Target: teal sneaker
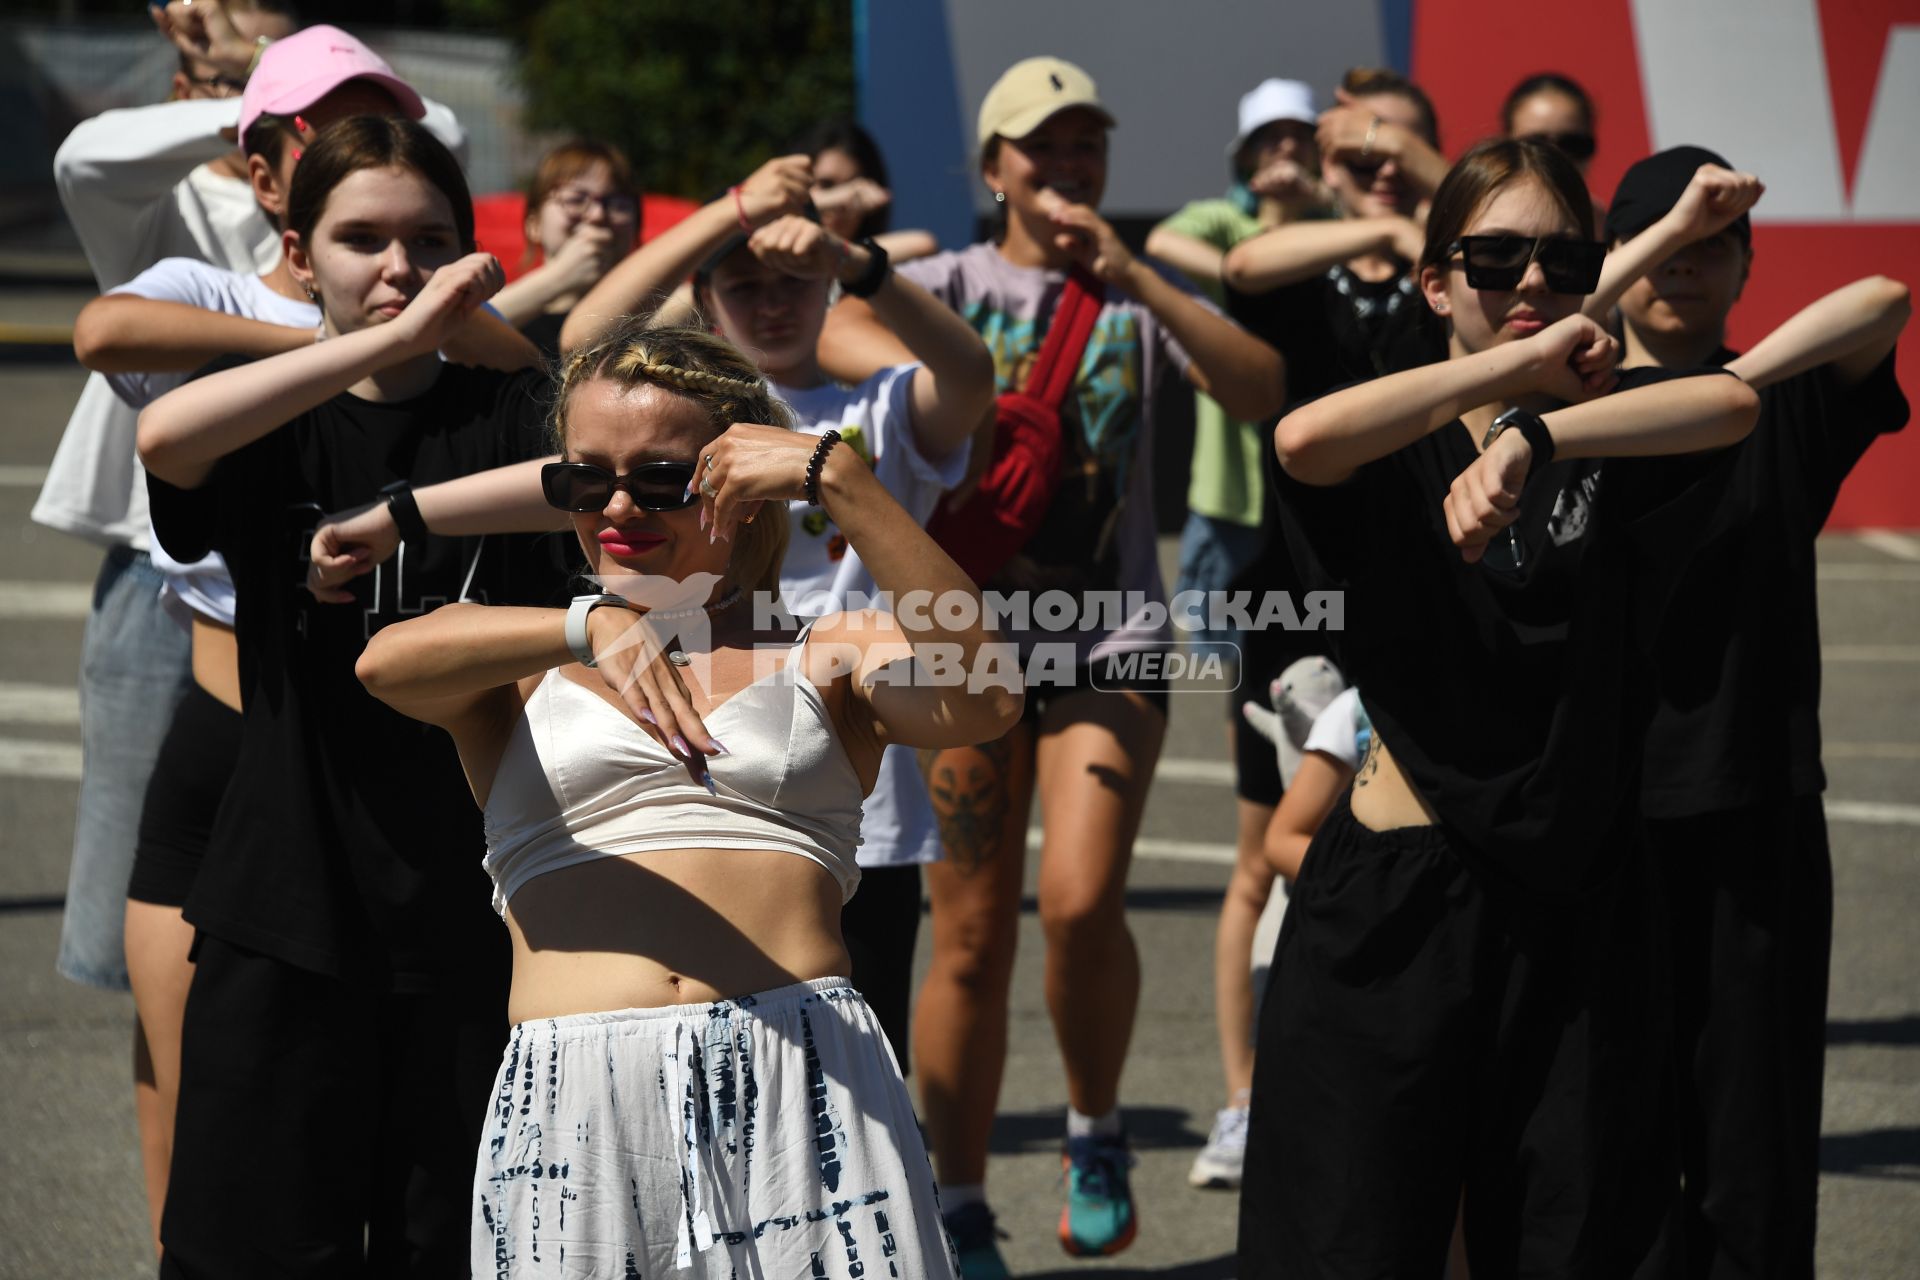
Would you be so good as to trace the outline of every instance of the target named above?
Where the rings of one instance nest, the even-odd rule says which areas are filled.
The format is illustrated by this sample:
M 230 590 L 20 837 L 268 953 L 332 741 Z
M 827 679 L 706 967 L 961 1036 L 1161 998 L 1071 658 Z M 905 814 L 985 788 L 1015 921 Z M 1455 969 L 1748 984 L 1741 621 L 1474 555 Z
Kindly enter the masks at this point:
M 1009 1280 L 1010 1273 L 998 1248 L 999 1233 L 996 1228 L 994 1216 L 984 1203 L 973 1203 L 961 1207 L 943 1215 L 943 1223 L 956 1253 L 962 1280 Z
M 1060 1218 L 1059 1235 L 1063 1249 L 1070 1255 L 1081 1257 L 1115 1255 L 1129 1246 L 1137 1235 L 1137 1220 L 1128 1179 L 1133 1160 L 1123 1135 L 1068 1138 L 1063 1159 L 1068 1196 Z

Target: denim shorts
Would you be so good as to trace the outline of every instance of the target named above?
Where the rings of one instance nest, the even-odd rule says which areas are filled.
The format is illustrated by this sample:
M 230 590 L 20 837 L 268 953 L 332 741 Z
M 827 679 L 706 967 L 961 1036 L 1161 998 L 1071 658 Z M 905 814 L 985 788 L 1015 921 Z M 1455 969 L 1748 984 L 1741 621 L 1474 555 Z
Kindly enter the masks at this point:
M 1175 591 L 1224 592 L 1257 558 L 1266 544 L 1267 530 L 1257 526 L 1247 526 L 1190 512 L 1181 537 L 1180 561 Z M 1193 632 L 1188 638 L 1195 642 L 1239 642 L 1239 633 L 1234 629 L 1208 630 Z
M 144 553 L 123 546 L 109 551 L 98 576 L 83 640 L 80 685 L 84 761 L 57 969 L 65 977 L 91 987 L 128 990 L 123 934 L 127 893 L 147 784 L 177 704 L 191 682 L 190 634 L 163 610 L 160 593 L 163 578 Z

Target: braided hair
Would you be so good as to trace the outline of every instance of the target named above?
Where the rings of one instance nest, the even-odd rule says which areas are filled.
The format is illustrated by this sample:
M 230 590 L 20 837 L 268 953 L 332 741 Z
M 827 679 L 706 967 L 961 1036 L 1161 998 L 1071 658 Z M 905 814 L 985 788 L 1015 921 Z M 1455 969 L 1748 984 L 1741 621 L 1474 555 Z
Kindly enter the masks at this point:
M 573 394 L 587 383 L 604 378 L 629 388 L 648 383 L 695 402 L 705 411 L 715 439 L 737 421 L 791 428 L 790 412 L 750 360 L 724 338 L 688 325 L 649 328 L 644 318 L 628 316 L 562 363 L 549 426 L 555 448 L 566 453 L 566 413 Z M 745 590 L 779 593 L 779 573 L 790 533 L 785 510 L 770 509 L 761 518 L 737 528 L 731 569 L 735 582 Z

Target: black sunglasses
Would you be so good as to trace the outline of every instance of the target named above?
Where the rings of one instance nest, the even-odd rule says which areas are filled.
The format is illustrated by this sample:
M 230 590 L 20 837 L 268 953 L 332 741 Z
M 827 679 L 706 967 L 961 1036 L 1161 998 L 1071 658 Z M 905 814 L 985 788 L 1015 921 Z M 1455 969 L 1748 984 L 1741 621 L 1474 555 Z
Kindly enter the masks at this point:
M 1560 133 L 1540 133 L 1525 135 L 1529 139 L 1545 143 L 1559 150 L 1570 159 L 1578 163 L 1584 163 L 1592 158 L 1596 150 L 1596 139 L 1592 133 L 1575 131 Z
M 624 489 L 640 509 L 659 512 L 684 510 L 699 501 L 699 495 L 688 491 L 697 469 L 693 463 L 664 461 L 644 464 L 621 476 L 601 467 L 578 462 L 556 462 L 543 465 L 541 476 L 544 497 L 551 507 L 574 513 L 598 512 L 609 504 L 615 491 Z
M 1519 286 L 1531 263 L 1538 261 L 1550 292 L 1580 296 L 1591 294 L 1598 284 L 1607 247 L 1600 241 L 1552 236 L 1533 237 L 1509 235 L 1465 235 L 1448 246 L 1446 253 L 1449 261 L 1457 254 L 1463 258 L 1467 283 L 1474 289 L 1510 290 Z

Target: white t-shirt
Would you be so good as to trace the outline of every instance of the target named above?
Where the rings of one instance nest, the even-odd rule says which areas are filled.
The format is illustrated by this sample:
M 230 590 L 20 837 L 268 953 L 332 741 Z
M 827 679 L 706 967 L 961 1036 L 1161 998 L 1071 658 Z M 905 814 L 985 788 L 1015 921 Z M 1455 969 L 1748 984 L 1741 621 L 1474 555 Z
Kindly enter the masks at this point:
M 1303 747 L 1306 752 L 1320 751 L 1333 756 L 1341 761 L 1350 769 L 1357 770 L 1370 744 L 1372 730 L 1370 721 L 1360 701 L 1358 688 L 1349 687 L 1334 698 L 1314 721 Z
M 209 311 L 303 329 L 315 329 L 321 321 L 320 308 L 309 300 L 287 298 L 268 287 L 257 274 L 239 274 L 190 258 L 167 258 L 110 292 L 194 306 Z M 216 552 L 193 564 L 184 564 L 169 557 L 149 529 L 150 556 L 165 578 L 161 601 L 178 617 L 182 608 L 230 627 L 234 624 L 234 588 L 223 561 Z M 136 411 L 185 382 L 191 375 L 180 372 L 122 373 L 105 375 L 117 396 Z
M 830 383 L 813 389 L 774 388 L 794 413 L 796 429 L 816 436 L 834 428 L 869 463 L 877 479 L 913 518 L 924 525 L 942 495 L 965 477 L 969 452 L 967 443 L 937 464 L 920 453 L 911 425 L 911 391 L 917 363 L 882 370 L 854 388 Z M 846 608 L 856 593 L 869 599 L 878 592 L 874 579 L 824 510 L 797 500 L 789 505 L 790 539 L 781 574 L 782 595 L 789 609 L 799 616 L 819 616 Z M 863 808 L 862 840 L 856 860 L 863 868 L 931 862 L 941 857 L 937 826 L 917 760 L 911 748 L 893 745 L 884 752 L 878 779 Z
M 240 98 L 172 102 L 106 111 L 77 125 L 55 153 L 54 176 L 63 204 L 103 292 L 123 284 L 154 263 L 173 257 L 195 258 L 244 276 L 270 271 L 279 258 L 280 235 L 259 210 L 249 183 L 216 174 L 205 166 L 235 149 L 221 132 L 238 126 Z M 150 548 L 145 477 L 135 454 L 137 412 L 119 399 L 102 375 L 91 374 L 72 413 L 32 513 L 34 522 L 110 547 L 124 545 L 144 551 Z M 459 156 L 464 156 L 465 133 L 446 107 L 429 101 L 423 123 Z

